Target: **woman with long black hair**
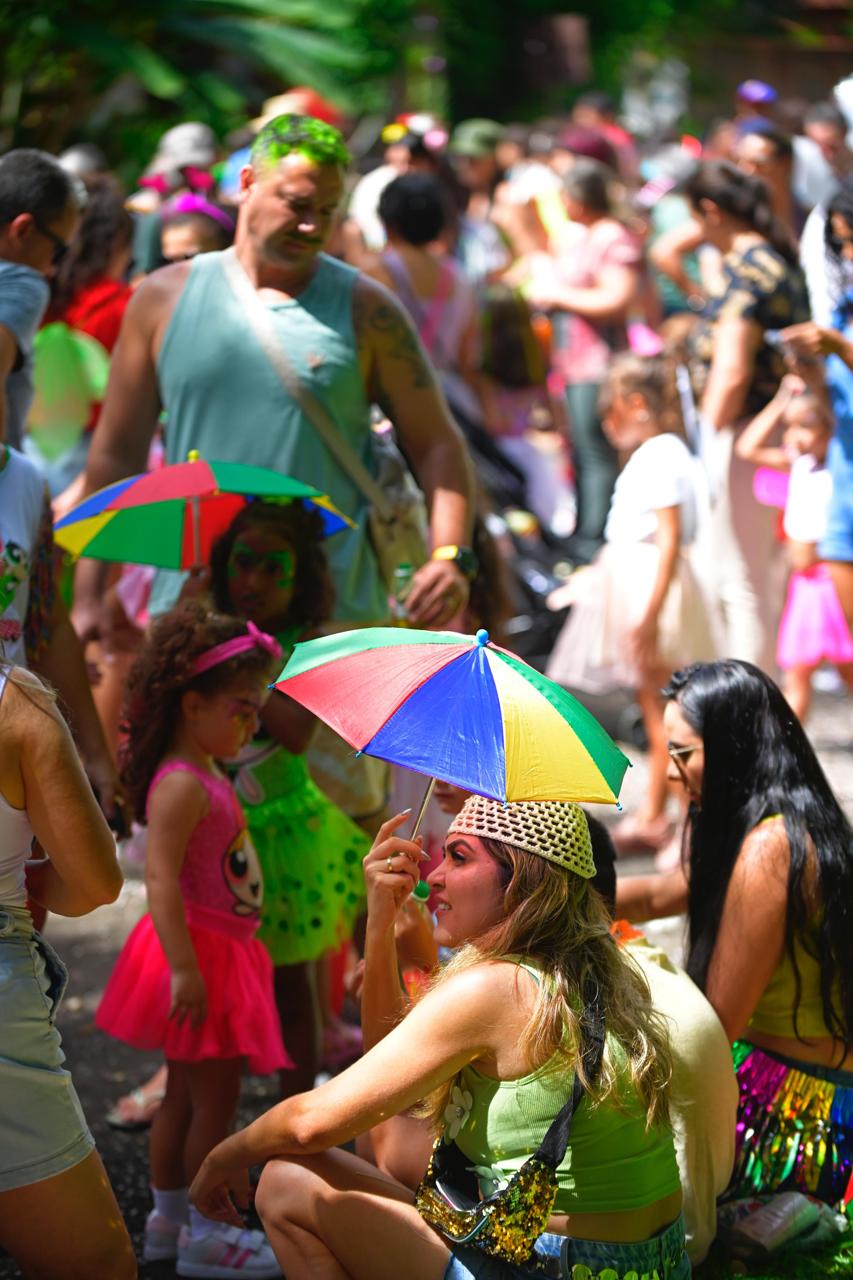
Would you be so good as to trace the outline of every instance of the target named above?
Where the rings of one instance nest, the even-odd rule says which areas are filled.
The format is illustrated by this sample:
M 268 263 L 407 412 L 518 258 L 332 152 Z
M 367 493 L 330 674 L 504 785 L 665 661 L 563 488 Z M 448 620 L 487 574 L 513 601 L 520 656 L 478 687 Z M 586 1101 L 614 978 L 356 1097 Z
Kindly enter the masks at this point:
M 801 726 L 776 684 L 750 663 L 728 660 L 690 665 L 675 674 L 666 690 L 665 724 L 673 778 L 684 785 L 690 802 L 686 836 L 690 855 L 687 883 L 671 879 L 649 890 L 661 914 L 686 905 L 689 923 L 687 969 L 715 1008 L 731 1040 L 740 1089 L 736 1162 L 730 1194 L 796 1188 L 835 1204 L 846 1193 L 853 1159 L 853 833 Z M 622 899 L 617 905 L 638 917 L 643 909 Z
M 772 399 L 786 370 L 782 352 L 765 341 L 765 334 L 808 319 L 805 282 L 798 264 L 796 244 L 773 213 L 766 184 L 724 160 L 700 163 L 685 190 L 704 241 L 716 247 L 722 255 L 719 286 L 690 340 L 690 370 L 695 394 L 714 442 L 708 460 L 716 500 L 707 526 L 707 575 L 718 605 L 726 639 L 725 652 L 772 669 L 775 622 L 772 597 L 768 587 L 768 569 L 774 545 L 774 512 L 759 505 L 752 494 L 753 467 L 735 455 L 732 443 L 742 427 Z

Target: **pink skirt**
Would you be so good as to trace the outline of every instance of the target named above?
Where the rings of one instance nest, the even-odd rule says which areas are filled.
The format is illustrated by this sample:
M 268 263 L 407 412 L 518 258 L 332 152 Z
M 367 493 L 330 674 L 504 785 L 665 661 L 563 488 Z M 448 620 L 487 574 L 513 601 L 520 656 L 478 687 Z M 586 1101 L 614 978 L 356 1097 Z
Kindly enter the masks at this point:
M 246 1058 L 249 1071 L 262 1075 L 293 1065 L 284 1047 L 274 996 L 272 965 L 265 947 L 254 937 L 242 938 L 188 921 L 189 932 L 207 991 L 208 1013 L 202 1025 L 194 1029 L 187 1020 L 180 1024 L 170 1017 L 170 969 L 150 916 L 146 914 L 134 928 L 120 953 L 95 1016 L 96 1025 L 114 1037 L 141 1050 L 161 1049 L 168 1060 L 193 1062 L 214 1059 Z
M 777 645 L 777 662 L 784 671 L 797 666 L 816 666 L 825 660 L 834 664 L 853 663 L 853 641 L 828 568 L 824 563 L 818 563 L 806 569 L 792 572 L 789 580 L 786 603 L 779 629 Z

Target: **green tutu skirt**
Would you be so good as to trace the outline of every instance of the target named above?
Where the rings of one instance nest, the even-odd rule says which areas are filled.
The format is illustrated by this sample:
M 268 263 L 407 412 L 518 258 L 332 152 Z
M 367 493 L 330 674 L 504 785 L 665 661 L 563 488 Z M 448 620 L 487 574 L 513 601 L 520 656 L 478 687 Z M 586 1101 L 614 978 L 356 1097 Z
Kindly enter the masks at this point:
M 259 935 L 276 967 L 309 962 L 336 948 L 351 935 L 354 923 L 364 903 L 365 894 L 362 862 L 370 847 L 370 838 L 324 795 L 311 778 L 303 756 L 295 756 L 274 744 L 252 743 L 241 755 L 235 777 L 236 788 L 245 811 L 248 827 L 264 876 L 264 895 Z

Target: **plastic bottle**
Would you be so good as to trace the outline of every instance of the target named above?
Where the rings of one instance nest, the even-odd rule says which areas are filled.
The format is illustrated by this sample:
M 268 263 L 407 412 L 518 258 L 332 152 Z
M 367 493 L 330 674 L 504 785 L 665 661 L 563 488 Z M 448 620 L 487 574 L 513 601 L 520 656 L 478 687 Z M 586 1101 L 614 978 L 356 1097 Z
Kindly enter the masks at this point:
M 390 601 L 392 616 L 397 619 L 402 621 L 407 618 L 407 612 L 405 601 L 409 593 L 414 575 L 414 566 L 407 562 L 402 562 L 395 567 L 393 574 L 393 592 Z

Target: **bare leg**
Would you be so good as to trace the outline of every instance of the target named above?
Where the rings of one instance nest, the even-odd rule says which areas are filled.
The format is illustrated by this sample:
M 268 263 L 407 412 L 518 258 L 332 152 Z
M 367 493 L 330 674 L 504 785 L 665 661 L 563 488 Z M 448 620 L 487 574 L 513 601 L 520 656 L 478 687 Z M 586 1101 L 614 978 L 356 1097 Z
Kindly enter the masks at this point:
M 398 1115 L 371 1130 L 370 1134 L 374 1162 L 381 1171 L 414 1191 L 425 1173 L 433 1146 L 433 1139 L 426 1121 L 407 1115 Z
M 663 719 L 663 701 L 659 689 L 666 683 L 667 673 L 653 673 L 637 691 L 637 700 L 641 710 L 649 744 L 649 777 L 646 795 L 639 816 L 647 823 L 652 824 L 661 817 L 665 810 L 668 792 L 667 775 L 669 760 L 666 748 L 666 738 Z
M 846 618 L 848 626 L 853 634 L 853 562 L 847 561 L 834 561 L 827 564 L 831 574 L 841 606 Z
M 789 669 L 786 673 L 784 684 L 785 697 L 801 724 L 805 723 L 810 708 L 812 695 L 812 678 L 815 668 L 811 666 L 797 665 Z
M 172 1062 L 168 1064 L 168 1073 L 165 1096 L 153 1118 L 149 1139 L 149 1155 L 151 1184 L 159 1190 L 174 1190 L 187 1187 L 184 1152 L 192 1118 L 191 1104 L 186 1063 Z
M 178 1064 L 185 1072 L 190 1097 L 191 1117 L 184 1150 L 184 1186 L 190 1186 L 203 1160 L 216 1145 L 229 1135 L 233 1127 L 239 1096 L 242 1062 L 240 1058 Z M 170 1063 L 170 1081 L 173 1064 Z
M 337 1149 L 314 1156 L 272 1161 L 265 1167 L 255 1200 L 269 1238 L 288 1280 L 386 1280 L 443 1280 L 450 1252 L 418 1213 L 410 1190 L 346 1152 Z M 317 1270 L 327 1262 L 327 1255 L 339 1269 Z M 325 1251 L 312 1253 L 317 1241 Z M 293 1226 L 299 1234 L 291 1236 Z
M 841 663 L 837 665 L 837 670 L 850 693 L 853 694 L 853 663 Z
M 328 1248 L 315 1236 L 292 1223 L 288 1222 L 276 1228 L 276 1233 L 280 1238 L 283 1251 L 298 1263 L 288 1263 L 288 1272 L 290 1276 L 304 1275 L 312 1277 L 316 1280 L 350 1280 L 347 1273 L 336 1260 Z M 268 1234 L 271 1244 L 275 1249 L 275 1243 Z
M 65 1172 L 26 1187 L 0 1193 L 0 1246 L 11 1254 L 28 1280 L 94 1280 L 95 1276 L 115 1280 L 133 1280 L 137 1275 L 137 1266 L 125 1224 L 99 1155 L 93 1150 L 84 1160 Z
M 310 1091 L 319 1070 L 321 1047 L 321 1021 L 315 981 L 314 961 L 301 964 L 276 967 L 274 971 L 274 992 L 285 1046 L 295 1066 L 280 1072 L 280 1093 L 283 1098 Z

